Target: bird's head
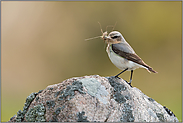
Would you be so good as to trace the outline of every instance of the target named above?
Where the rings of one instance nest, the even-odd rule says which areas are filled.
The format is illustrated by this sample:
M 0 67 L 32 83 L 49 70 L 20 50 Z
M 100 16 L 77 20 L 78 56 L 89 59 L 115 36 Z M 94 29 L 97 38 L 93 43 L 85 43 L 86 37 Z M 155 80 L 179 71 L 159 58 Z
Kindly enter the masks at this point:
M 117 31 L 113 31 L 108 34 L 110 35 L 107 35 L 107 32 L 104 32 L 101 37 L 107 44 L 111 44 L 122 43 L 122 42 L 124 39 L 121 33 Z

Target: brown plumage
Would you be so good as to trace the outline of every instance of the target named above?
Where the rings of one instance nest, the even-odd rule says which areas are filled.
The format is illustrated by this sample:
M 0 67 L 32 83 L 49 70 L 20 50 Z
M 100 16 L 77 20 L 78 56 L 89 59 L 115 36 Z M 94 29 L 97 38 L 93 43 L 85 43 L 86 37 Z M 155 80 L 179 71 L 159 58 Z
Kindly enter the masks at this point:
M 134 53 L 132 54 L 133 53 L 128 53 L 120 50 L 116 47 L 113 45 L 112 46 L 112 50 L 118 55 L 128 60 L 132 61 L 145 67 L 149 69 L 148 70 L 154 73 L 158 73 L 154 70 L 153 69 L 153 68 L 147 65 L 138 55 Z

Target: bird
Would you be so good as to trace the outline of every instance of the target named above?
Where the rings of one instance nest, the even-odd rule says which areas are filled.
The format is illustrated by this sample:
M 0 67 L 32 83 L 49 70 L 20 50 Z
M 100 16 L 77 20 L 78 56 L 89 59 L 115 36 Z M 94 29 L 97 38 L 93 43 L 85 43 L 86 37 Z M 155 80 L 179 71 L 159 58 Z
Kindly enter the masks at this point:
M 108 34 L 107 31 L 103 33 L 102 29 L 101 28 L 102 34 L 102 36 L 100 36 L 104 41 L 107 45 L 106 51 L 108 55 L 109 58 L 114 65 L 118 68 L 122 70 L 119 74 L 115 75 L 116 78 L 120 78 L 118 76 L 126 71 L 131 71 L 130 80 L 129 82 L 125 81 L 130 85 L 131 85 L 132 79 L 133 71 L 138 68 L 145 68 L 148 72 L 153 73 L 158 73 L 157 71 L 153 70 L 153 68 L 148 65 L 137 55 L 133 49 L 127 42 L 120 32 L 118 31 L 113 31 Z

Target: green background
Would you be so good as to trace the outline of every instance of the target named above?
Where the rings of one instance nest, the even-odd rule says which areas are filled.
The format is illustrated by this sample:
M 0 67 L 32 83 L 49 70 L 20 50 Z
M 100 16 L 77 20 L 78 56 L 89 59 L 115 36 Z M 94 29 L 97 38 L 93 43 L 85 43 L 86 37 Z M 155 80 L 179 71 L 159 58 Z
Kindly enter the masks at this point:
M 1 56 L 2 60 L 1 69 L 2 74 L 1 83 L 1 121 L 6 122 L 21 109 L 22 110 L 27 96 L 33 92 L 37 92 L 45 88 L 49 85 L 56 84 L 68 78 L 89 75 L 111 76 L 115 75 L 121 71 L 113 65 L 109 59 L 105 50 L 106 44 L 100 39 L 96 39 L 88 41 L 84 41 L 84 39 L 102 35 L 100 29 L 98 22 L 100 22 L 104 31 L 106 31 L 106 25 L 113 25 L 117 22 L 115 29 L 121 32 L 127 41 L 135 51 L 145 62 L 156 70 L 159 74 L 150 74 L 144 69 L 138 69 L 134 71 L 132 85 L 138 88 L 148 96 L 154 99 L 160 104 L 169 108 L 178 118 L 182 122 L 182 101 L 181 89 L 182 85 L 181 80 L 181 47 L 182 43 L 181 38 L 181 15 L 182 17 L 181 8 L 182 2 L 94 2 L 9 2 L 1 2 L 2 24 Z M 126 72 L 119 76 L 126 80 L 129 80 L 130 72 Z M 107 28 L 109 33 L 113 28 Z

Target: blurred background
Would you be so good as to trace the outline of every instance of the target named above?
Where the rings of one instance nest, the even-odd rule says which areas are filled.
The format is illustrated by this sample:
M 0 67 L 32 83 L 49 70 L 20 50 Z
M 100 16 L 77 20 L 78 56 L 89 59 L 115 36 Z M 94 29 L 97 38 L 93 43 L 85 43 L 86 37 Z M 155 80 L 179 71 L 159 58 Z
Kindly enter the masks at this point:
M 100 38 L 88 41 L 83 40 L 85 39 L 102 35 L 98 21 L 101 23 L 103 31 L 106 31 L 106 26 L 113 25 L 117 22 L 114 30 L 119 30 L 135 51 L 145 62 L 156 70 L 159 74 L 150 74 L 144 69 L 138 69 L 134 71 L 132 86 L 139 88 L 144 93 L 155 100 L 162 105 L 168 107 L 178 118 L 181 123 L 182 119 L 182 100 L 181 89 L 182 85 L 181 78 L 181 35 L 181 15 L 181 2 L 106 2 L 46 2 L 42 1 L 36 2 L 21 2 L 3 1 L 1 5 L 2 22 L 1 23 L 2 28 L 1 53 L 1 71 L 2 75 L 1 82 L 1 121 L 6 122 L 17 113 L 17 111 L 23 108 L 26 97 L 33 92 L 37 92 L 45 88 L 49 85 L 56 84 L 68 78 L 77 77 L 88 75 L 112 76 L 117 74 L 122 71 L 114 66 L 109 59 L 105 50 L 106 45 Z M 126 72 L 119 76 L 129 82 L 130 72 Z M 109 33 L 113 28 L 107 28 Z

